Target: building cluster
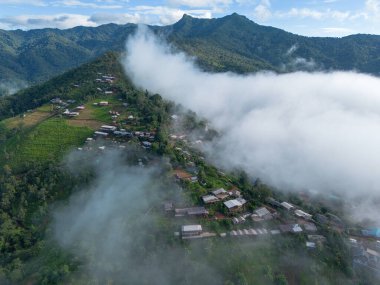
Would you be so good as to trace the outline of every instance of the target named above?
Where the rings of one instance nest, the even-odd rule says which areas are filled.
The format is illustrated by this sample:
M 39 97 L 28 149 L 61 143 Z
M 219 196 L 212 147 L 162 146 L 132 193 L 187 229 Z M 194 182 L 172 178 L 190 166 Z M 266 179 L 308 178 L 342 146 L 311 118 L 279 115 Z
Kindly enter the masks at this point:
M 369 270 L 374 272 L 380 275 L 380 241 L 370 240 L 371 241 L 366 240 L 362 240 L 354 238 L 350 238 L 349 243 L 351 250 L 353 258 L 353 266 L 357 268 Z

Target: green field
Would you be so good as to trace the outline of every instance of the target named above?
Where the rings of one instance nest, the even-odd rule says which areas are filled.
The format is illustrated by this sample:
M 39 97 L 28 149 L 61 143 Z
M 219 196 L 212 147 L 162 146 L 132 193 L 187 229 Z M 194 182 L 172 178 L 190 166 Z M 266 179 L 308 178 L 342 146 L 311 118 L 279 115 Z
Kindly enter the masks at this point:
M 76 145 L 81 145 L 85 139 L 87 137 L 91 135 L 93 131 L 89 128 L 72 126 L 68 125 L 66 119 L 52 118 L 43 122 L 26 134 L 21 134 L 18 136 L 14 137 L 6 143 L 6 150 L 10 155 L 11 164 L 16 164 L 27 161 L 38 161 L 59 160 L 71 148 Z

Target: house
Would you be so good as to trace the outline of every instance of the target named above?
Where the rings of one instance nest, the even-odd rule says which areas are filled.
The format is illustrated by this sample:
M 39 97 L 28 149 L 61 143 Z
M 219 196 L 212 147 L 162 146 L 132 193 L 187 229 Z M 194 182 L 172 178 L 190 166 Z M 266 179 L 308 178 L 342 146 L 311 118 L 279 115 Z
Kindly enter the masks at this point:
M 370 229 L 366 229 L 361 231 L 363 236 L 376 238 L 380 238 L 380 228 L 368 228 Z
M 202 231 L 202 226 L 200 225 L 183 225 L 181 229 L 181 231 L 182 237 L 186 237 L 197 236 L 201 235 Z
M 309 240 L 317 243 L 320 244 L 324 243 L 326 240 L 326 238 L 324 236 L 320 235 L 309 235 L 307 236 Z
M 294 208 L 294 206 L 287 202 L 282 202 L 281 205 L 283 208 L 289 211 L 293 210 Z
M 237 198 L 241 197 L 241 193 L 238 188 L 234 187 L 235 188 L 230 189 L 228 192 L 229 195 L 233 197 Z
M 286 233 L 299 233 L 303 231 L 301 227 L 297 224 L 289 224 L 285 225 L 279 225 L 279 230 L 280 228 L 281 232 Z
M 99 106 L 108 106 L 109 104 L 109 102 L 107 101 L 102 101 L 97 104 Z
M 179 208 L 175 209 L 175 215 L 176 217 L 193 216 L 203 216 L 208 215 L 208 210 L 203 207 L 192 207 L 188 208 Z
M 142 144 L 144 148 L 151 148 L 152 145 L 153 144 L 147 141 L 143 141 Z
M 238 199 L 229 200 L 225 202 L 224 201 L 224 205 L 228 208 L 229 211 L 236 211 L 241 209 L 246 202 L 246 200 L 242 198 L 236 198 Z
M 79 115 L 79 112 L 75 112 L 69 111 L 67 108 L 63 113 L 63 115 L 70 117 L 74 117 Z
M 271 220 L 273 217 L 271 213 L 267 208 L 263 207 L 260 208 L 255 210 L 251 217 L 254 221 L 258 222 L 262 221 Z
M 229 195 L 229 194 L 225 189 L 221 188 L 220 188 L 218 189 L 217 189 L 213 191 L 212 192 L 213 196 L 214 195 L 218 198 L 222 200 L 228 197 Z
M 206 195 L 202 197 L 202 199 L 205 204 L 209 204 L 214 203 L 219 201 L 219 198 L 215 197 L 217 196 L 211 195 Z
M 278 208 L 282 207 L 281 203 L 274 199 L 275 198 L 270 197 L 266 199 L 266 202 L 270 205 L 276 208 Z
M 53 104 L 61 104 L 63 101 L 59 98 L 54 98 L 49 101 Z
M 245 216 L 241 216 L 239 217 L 234 217 L 232 220 L 233 224 L 238 224 L 243 223 L 247 220 L 243 217 Z
M 306 223 L 304 223 L 303 226 L 306 232 L 307 231 L 312 232 L 316 232 L 317 230 L 317 228 L 315 224 L 310 222 Z
M 123 131 L 121 130 L 119 131 L 115 131 L 112 133 L 116 136 L 121 137 L 129 137 L 129 138 L 133 137 L 133 134 L 130 132 L 128 132 L 124 130 Z
M 305 219 L 306 220 L 310 220 L 312 219 L 312 215 L 307 213 L 303 211 L 298 209 L 297 211 L 296 209 L 294 213 L 297 217 Z
M 108 125 L 103 125 L 100 127 L 100 131 L 107 132 L 113 132 L 117 130 L 117 127 Z
M 174 204 L 171 202 L 167 202 L 165 203 L 164 204 L 164 210 L 166 213 L 174 211 Z
M 108 135 L 109 134 L 104 132 L 98 131 L 97 131 L 93 134 L 97 137 L 107 137 Z

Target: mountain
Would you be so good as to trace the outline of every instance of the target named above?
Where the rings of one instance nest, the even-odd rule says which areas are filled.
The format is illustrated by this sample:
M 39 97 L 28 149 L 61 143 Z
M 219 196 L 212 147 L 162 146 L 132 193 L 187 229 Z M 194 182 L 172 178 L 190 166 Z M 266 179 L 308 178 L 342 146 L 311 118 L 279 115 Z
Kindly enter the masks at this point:
M 266 204 L 268 196 L 279 199 L 272 189 L 258 180 L 253 184 L 244 172 L 225 173 L 208 163 L 192 145 L 190 136 L 185 140 L 170 138 L 170 126 L 174 119 L 178 134 L 195 133 L 204 140 L 214 132 L 205 130 L 206 122 L 199 120 L 193 112 L 188 112 L 154 94 L 135 88 L 124 75 L 118 53 L 110 52 L 92 61 L 41 84 L 23 90 L 14 95 L 0 98 L 0 284 L 126 284 L 165 284 L 317 284 L 323 275 L 325 284 L 336 284 L 336 280 L 344 280 L 347 285 L 358 284 L 362 277 L 353 274 L 345 233 L 335 232 L 333 227 L 317 227 L 323 239 L 317 250 L 307 250 L 305 246 L 306 234 L 280 234 L 270 237 L 269 230 L 272 226 L 277 228 L 278 223 L 260 225 L 259 236 L 241 237 L 241 225 L 233 225 L 231 215 L 221 201 L 206 206 L 210 214 L 209 218 L 190 218 L 206 229 L 220 233 L 227 233 L 236 228 L 238 234 L 195 241 L 197 247 L 191 247 L 192 243 L 172 234 L 185 221 L 160 209 L 167 200 L 179 204 L 183 200 L 183 205 L 201 205 L 202 196 L 220 187 L 237 190 L 246 200 L 246 209 L 250 211 Z M 133 135 L 123 137 L 109 132 L 108 139 L 92 140 L 95 131 L 108 124 Z M 308 204 L 295 196 L 288 201 L 299 207 L 306 207 L 312 213 L 324 213 L 328 209 L 313 201 Z M 180 183 L 176 177 L 191 174 L 203 180 L 190 182 L 185 178 Z M 288 212 L 279 210 L 281 221 L 292 219 Z M 74 117 L 66 116 L 65 108 L 79 111 Z M 290 264 L 288 256 L 301 261 Z M 135 183 L 142 183 L 142 188 L 133 188 Z M 147 138 L 152 146 L 146 150 Z M 225 218 L 217 220 L 215 213 Z M 135 175 L 130 177 L 130 166 Z M 91 206 L 95 198 L 96 208 Z M 65 208 L 71 211 L 67 217 Z
M 198 63 L 206 70 L 215 71 L 233 71 L 241 73 L 263 70 L 272 70 L 280 72 L 287 72 L 297 70 L 356 70 L 367 73 L 380 74 L 380 36 L 370 35 L 354 35 L 341 38 L 324 38 L 299 36 L 273 27 L 263 26 L 257 24 L 245 17 L 235 13 L 231 15 L 216 19 L 199 19 L 186 15 L 175 24 L 161 27 L 151 26 L 152 30 L 166 38 L 178 48 L 197 58 Z M 133 24 L 120 25 L 108 24 L 97 27 L 78 27 L 66 30 L 50 29 L 45 29 L 26 31 L 17 30 L 9 31 L 0 30 L 0 82 L 29 83 L 40 82 L 87 62 L 108 51 L 122 51 L 127 37 L 134 32 L 137 26 Z
M 80 65 L 110 50 L 120 51 L 123 47 L 126 37 L 137 27 L 134 25 L 128 25 L 120 26 L 113 24 L 108 24 L 96 28 L 86 27 L 78 27 L 66 30 L 48 29 L 25 31 L 18 30 L 14 31 L 6 31 L 0 30 L 0 81 L 12 80 L 16 82 L 20 81 L 33 82 L 43 81 L 72 68 Z
M 376 74 L 380 73 L 380 36 L 372 35 L 356 35 L 340 38 L 306 37 L 297 35 L 272 27 L 259 25 L 245 17 L 235 14 L 217 19 L 197 19 L 186 15 L 177 23 L 165 29 L 172 29 L 169 38 L 173 41 L 182 49 L 199 57 L 199 60 L 211 69 L 220 71 L 231 70 L 240 72 L 253 71 L 264 69 L 271 69 L 279 71 L 290 71 L 302 69 L 347 70 L 355 69 L 362 72 Z

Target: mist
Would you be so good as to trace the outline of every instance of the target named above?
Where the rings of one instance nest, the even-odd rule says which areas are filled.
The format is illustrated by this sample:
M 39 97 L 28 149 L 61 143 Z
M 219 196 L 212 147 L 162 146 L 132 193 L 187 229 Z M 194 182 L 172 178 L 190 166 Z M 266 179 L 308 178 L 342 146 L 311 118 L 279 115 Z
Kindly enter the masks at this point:
M 27 87 L 28 86 L 26 82 L 20 81 L 15 81 L 13 82 L 0 82 L 0 96 L 12 95 L 22 89 Z
M 380 79 L 372 76 L 353 72 L 298 72 L 280 75 L 269 72 L 265 72 L 251 75 L 238 75 L 231 73 L 207 73 L 199 69 L 191 58 L 187 57 L 184 53 L 178 52 L 144 28 L 140 29 L 127 43 L 127 54 L 123 62 L 127 74 L 137 86 L 159 94 L 194 111 L 200 116 L 207 119 L 223 135 L 206 148 L 208 157 L 219 166 L 226 169 L 242 168 L 253 177 L 258 177 L 275 187 L 285 190 L 303 190 L 307 189 L 324 193 L 336 192 L 351 197 L 371 195 L 379 195 L 380 159 Z
M 185 247 L 180 242 L 179 237 L 174 237 L 174 231 L 180 230 L 180 225 L 172 224 L 164 217 L 163 203 L 167 198 L 177 202 L 181 196 L 180 188 L 165 178 L 165 163 L 155 163 L 155 166 L 139 167 L 131 165 L 135 152 L 129 151 L 108 151 L 95 156 L 91 153 L 74 153 L 67 160 L 67 167 L 74 173 L 81 175 L 90 171 L 94 171 L 93 179 L 89 185 L 80 189 L 63 204 L 55 206 L 51 230 L 54 240 L 64 249 L 69 252 L 79 261 L 81 265 L 77 273 L 66 282 L 77 284 L 106 284 L 111 281 L 118 284 L 221 284 L 220 277 L 201 255 L 199 244 Z

